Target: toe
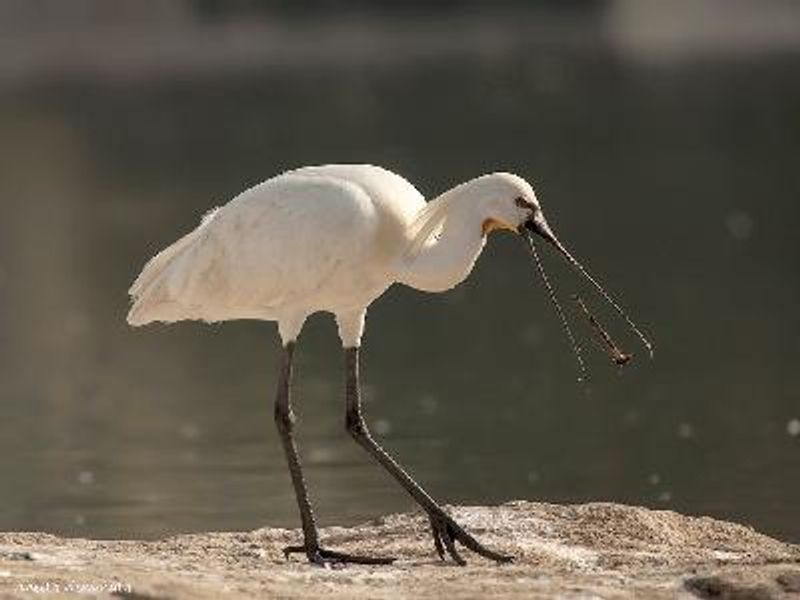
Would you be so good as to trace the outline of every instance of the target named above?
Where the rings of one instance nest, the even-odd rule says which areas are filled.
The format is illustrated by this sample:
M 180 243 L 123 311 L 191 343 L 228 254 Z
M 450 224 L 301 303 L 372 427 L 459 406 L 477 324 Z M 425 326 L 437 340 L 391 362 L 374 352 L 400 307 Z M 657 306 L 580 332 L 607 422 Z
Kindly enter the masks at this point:
M 445 553 L 441 538 L 436 524 L 432 518 L 430 522 L 431 527 L 431 531 L 435 546 L 436 551 L 441 561 L 446 561 Z
M 454 541 L 452 533 L 449 527 L 446 524 L 441 531 L 441 536 L 446 548 L 448 552 L 456 563 L 461 566 L 465 566 L 466 562 L 460 555 L 457 550 Z
M 354 555 L 330 550 L 320 550 L 321 553 L 324 558 L 333 562 L 357 564 L 390 564 L 396 560 L 394 557 L 374 557 Z

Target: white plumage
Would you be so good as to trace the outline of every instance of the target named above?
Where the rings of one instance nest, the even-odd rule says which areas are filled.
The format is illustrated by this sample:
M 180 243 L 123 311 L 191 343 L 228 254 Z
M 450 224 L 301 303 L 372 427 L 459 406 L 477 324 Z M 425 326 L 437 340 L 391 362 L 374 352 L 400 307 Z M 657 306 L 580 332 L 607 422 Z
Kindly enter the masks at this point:
M 150 260 L 129 290 L 134 302 L 127 319 L 131 325 L 194 319 L 210 322 L 246 318 L 278 321 L 283 342 L 294 341 L 308 315 L 318 311 L 332 312 L 337 318 L 343 343 L 347 346 L 359 344 L 366 307 L 393 283 L 401 282 L 426 291 L 441 291 L 456 285 L 468 275 L 484 244 L 486 233 L 497 228 L 515 229 L 539 208 L 532 189 L 522 178 L 506 173 L 489 174 L 458 186 L 427 204 L 416 188 L 399 175 L 372 165 L 328 165 L 294 169 L 250 188 L 224 206 L 207 213 L 199 226 Z
M 345 562 L 386 564 L 395 559 L 355 556 L 322 547 L 293 434 L 294 419 L 290 389 L 295 340 L 309 314 L 319 311 L 333 312 L 337 320 L 346 362 L 346 428 L 353 438 L 395 478 L 428 515 L 435 549 L 443 560 L 448 553 L 457 563 L 464 564 L 454 542 L 496 562 L 508 562 L 512 557 L 484 547 L 450 517 L 422 487 L 372 438 L 362 414 L 359 386 L 359 350 L 367 306 L 396 281 L 429 292 L 449 289 L 467 277 L 485 244 L 486 235 L 497 228 L 517 231 L 525 240 L 538 262 L 532 236 L 537 233 L 574 265 L 622 315 L 650 348 L 649 343 L 612 299 L 570 255 L 549 228 L 530 185 L 516 175 L 498 173 L 482 176 L 453 188 L 427 204 L 420 193 L 403 178 L 382 168 L 366 165 L 329 165 L 292 170 L 251 188 L 222 207 L 209 212 L 198 227 L 150 260 L 129 291 L 134 301 L 127 320 L 133 325 L 189 319 L 216 321 L 247 318 L 277 321 L 284 348 L 274 413 L 296 495 L 303 531 L 303 544 L 284 548 L 285 555 L 303 552 L 310 562 L 320 565 Z M 552 289 L 548 289 L 571 340 L 572 335 Z

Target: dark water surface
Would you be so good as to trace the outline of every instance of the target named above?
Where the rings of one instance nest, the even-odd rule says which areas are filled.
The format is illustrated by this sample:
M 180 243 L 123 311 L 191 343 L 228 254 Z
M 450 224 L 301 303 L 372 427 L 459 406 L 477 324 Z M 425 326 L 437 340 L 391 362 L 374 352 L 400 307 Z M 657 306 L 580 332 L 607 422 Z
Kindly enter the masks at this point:
M 492 503 L 521 498 L 558 502 L 617 501 L 738 520 L 791 541 L 800 542 L 800 435 L 791 435 L 799 418 L 800 176 L 800 57 L 777 55 L 648 66 L 627 59 L 601 44 L 571 45 L 477 58 L 456 56 L 402 65 L 290 66 L 155 82 L 53 84 L 0 95 L 2 221 L 0 225 L 0 482 L 0 530 L 38 530 L 93 537 L 149 537 L 180 531 L 297 525 L 296 508 L 270 411 L 279 360 L 273 325 L 246 321 L 216 326 L 185 324 L 128 329 L 126 288 L 148 257 L 195 225 L 203 212 L 278 171 L 303 164 L 361 161 L 381 164 L 406 176 L 429 196 L 487 170 L 513 170 L 532 181 L 557 233 L 623 300 L 656 342 L 656 359 L 650 363 L 621 324 L 584 290 L 614 336 L 638 356 L 620 375 L 599 351 L 587 352 L 593 377 L 589 393 L 576 383 L 575 363 L 532 265 L 516 238 L 495 234 L 469 280 L 448 294 L 430 295 L 395 286 L 369 312 L 363 364 L 368 419 L 381 440 L 437 498 L 449 503 Z M 412 507 L 406 495 L 344 434 L 341 356 L 331 318 L 316 315 L 301 336 L 296 396 L 301 449 L 322 524 L 347 523 Z M 544 260 L 564 300 L 581 284 L 552 253 Z M 570 309 L 576 329 L 585 339 L 586 329 Z

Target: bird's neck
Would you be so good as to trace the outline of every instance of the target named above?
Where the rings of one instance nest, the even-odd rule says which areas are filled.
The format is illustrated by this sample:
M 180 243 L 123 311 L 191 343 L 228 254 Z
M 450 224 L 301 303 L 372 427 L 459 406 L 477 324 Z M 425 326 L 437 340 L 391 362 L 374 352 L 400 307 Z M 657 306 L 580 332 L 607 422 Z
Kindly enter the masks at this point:
M 404 284 L 423 291 L 438 292 L 450 289 L 464 280 L 470 273 L 485 244 L 486 234 L 493 226 L 487 215 L 486 203 L 480 196 L 476 197 L 472 190 L 459 186 L 430 202 L 421 213 L 411 248 L 405 258 L 400 280 Z

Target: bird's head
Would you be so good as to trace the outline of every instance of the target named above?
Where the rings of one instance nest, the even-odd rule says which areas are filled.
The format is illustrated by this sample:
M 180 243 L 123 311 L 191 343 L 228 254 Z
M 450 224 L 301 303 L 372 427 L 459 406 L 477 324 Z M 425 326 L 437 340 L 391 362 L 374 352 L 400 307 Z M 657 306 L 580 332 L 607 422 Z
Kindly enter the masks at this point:
M 536 215 L 541 215 L 541 210 L 534 191 L 528 182 L 522 178 L 509 173 L 495 173 L 475 180 L 476 186 L 484 189 L 476 190 L 485 200 L 484 208 L 486 212 L 481 227 L 484 235 L 496 230 L 508 230 L 516 232 L 520 232 L 525 223 Z
M 485 190 L 489 199 L 487 207 L 490 216 L 484 219 L 482 227 L 484 235 L 496 229 L 507 229 L 518 233 L 525 242 L 534 258 L 572 344 L 582 369 L 583 365 L 578 347 L 575 342 L 566 320 L 536 252 L 535 238 L 543 239 L 561 255 L 622 317 L 640 339 L 652 357 L 653 349 L 649 341 L 618 304 L 586 269 L 572 255 L 556 236 L 546 219 L 532 187 L 523 178 L 507 173 L 495 173 L 487 177 L 486 183 L 490 189 Z
M 480 191 L 488 199 L 485 206 L 488 213 L 481 224 L 484 235 L 495 230 L 509 230 L 517 233 L 527 240 L 533 233 L 544 239 L 572 264 L 576 263 L 575 259 L 570 255 L 556 237 L 546 220 L 532 186 L 525 179 L 510 173 L 494 173 L 478 179 L 476 183 L 484 183 L 484 189 Z

